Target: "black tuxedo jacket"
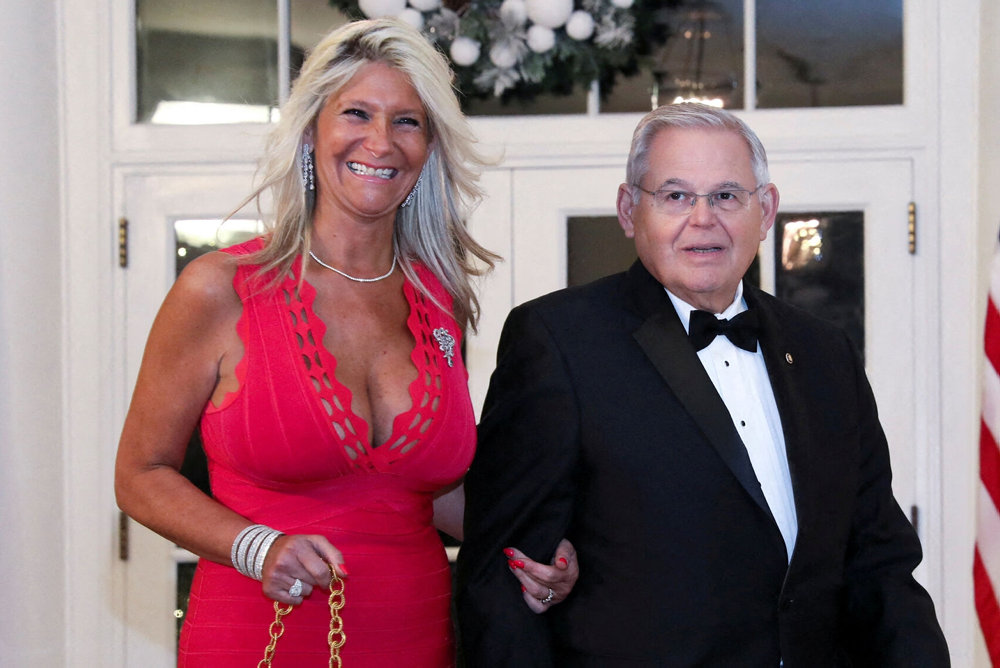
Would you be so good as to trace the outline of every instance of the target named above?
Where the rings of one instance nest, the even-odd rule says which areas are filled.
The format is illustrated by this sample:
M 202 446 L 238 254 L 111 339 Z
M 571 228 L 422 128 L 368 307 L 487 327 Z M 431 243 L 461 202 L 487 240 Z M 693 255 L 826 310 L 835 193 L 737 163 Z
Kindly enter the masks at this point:
M 628 272 L 542 297 L 514 309 L 506 322 L 481 422 L 477 455 L 466 478 L 465 542 L 459 555 L 458 613 L 468 667 L 599 666 L 777 666 L 811 668 L 827 666 L 948 667 L 948 652 L 928 594 L 911 576 L 922 555 L 918 539 L 892 496 L 888 449 L 861 361 L 843 332 L 747 285 L 743 294 L 761 322 L 761 345 L 782 422 L 798 520 L 797 542 L 791 562 L 731 418 L 700 362 L 664 289 L 638 262 Z M 524 607 L 518 585 L 505 570 L 504 547 L 517 545 L 533 558 L 548 561 L 563 535 L 576 545 L 582 574 L 568 600 L 537 616 Z

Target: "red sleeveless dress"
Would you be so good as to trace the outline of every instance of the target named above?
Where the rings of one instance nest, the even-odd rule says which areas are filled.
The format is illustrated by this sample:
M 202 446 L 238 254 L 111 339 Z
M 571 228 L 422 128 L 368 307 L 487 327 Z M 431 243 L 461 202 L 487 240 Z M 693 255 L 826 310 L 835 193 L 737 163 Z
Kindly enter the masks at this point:
M 241 265 L 233 283 L 244 305 L 238 329 L 245 351 L 236 371 L 241 386 L 218 407 L 209 404 L 202 415 L 201 428 L 214 498 L 252 521 L 289 533 L 324 534 L 343 554 L 351 575 L 345 580 L 345 606 L 341 611 L 347 641 L 340 653 L 346 668 L 379 667 L 441 668 L 454 665 L 454 642 L 450 611 L 451 582 L 448 561 L 432 521 L 434 492 L 464 476 L 475 449 L 475 421 L 460 353 L 460 332 L 454 320 L 406 281 L 403 289 L 411 310 L 407 324 L 416 342 L 411 358 L 419 374 L 410 387 L 412 409 L 396 417 L 389 441 L 370 448 L 368 425 L 351 412 L 351 392 L 334 377 L 337 361 L 323 346 L 325 326 L 313 312 L 315 289 L 305 281 L 298 290 L 299 260 L 293 275 L 275 289 L 253 291 L 248 284 L 256 266 Z M 268 627 L 274 619 L 273 602 L 263 595 L 260 583 L 239 574 L 234 568 L 201 559 L 197 567 L 179 647 L 179 666 L 257 666 L 269 641 Z M 318 589 L 284 618 L 285 632 L 277 643 L 274 667 L 327 666 L 330 613 L 325 590 Z M 419 278 L 441 303 L 450 307 L 451 299 L 431 273 L 418 266 Z M 226 249 L 231 254 L 245 254 L 261 248 L 260 239 Z

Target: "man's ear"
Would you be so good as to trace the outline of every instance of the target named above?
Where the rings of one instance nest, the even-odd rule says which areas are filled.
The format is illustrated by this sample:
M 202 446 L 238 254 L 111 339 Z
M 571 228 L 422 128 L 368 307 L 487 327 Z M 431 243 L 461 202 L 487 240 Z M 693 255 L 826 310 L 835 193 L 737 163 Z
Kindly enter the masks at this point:
M 767 183 L 759 192 L 759 199 L 762 213 L 760 233 L 760 240 L 763 241 L 772 227 L 775 221 L 780 199 L 779 193 L 777 187 L 772 183 Z
M 618 189 L 617 200 L 617 210 L 618 220 L 627 238 L 634 238 L 635 231 L 632 217 L 635 206 L 632 187 L 629 184 L 621 183 Z

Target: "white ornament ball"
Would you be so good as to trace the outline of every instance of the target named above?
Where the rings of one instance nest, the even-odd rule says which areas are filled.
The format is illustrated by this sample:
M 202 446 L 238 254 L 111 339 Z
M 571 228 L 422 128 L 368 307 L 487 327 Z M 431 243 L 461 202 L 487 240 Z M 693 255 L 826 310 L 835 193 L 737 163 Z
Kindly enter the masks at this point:
M 505 25 L 518 26 L 523 26 L 527 19 L 527 8 L 524 0 L 504 0 L 500 6 L 499 10 L 501 18 Z
M 359 9 L 369 18 L 394 17 L 399 15 L 406 7 L 406 0 L 359 0 L 358 5 Z
M 416 9 L 410 8 L 405 8 L 398 16 L 399 19 L 419 30 L 423 29 L 424 23 L 423 14 Z
M 579 9 L 572 14 L 566 24 L 566 32 L 568 36 L 575 40 L 582 41 L 589 39 L 594 32 L 595 24 L 593 17 L 587 12 Z
M 502 42 L 496 44 L 490 49 L 489 54 L 490 61 L 497 67 L 501 69 L 509 69 L 513 67 L 517 64 L 517 55 L 514 49 Z
M 410 6 L 423 12 L 431 11 L 437 9 L 441 6 L 441 0 L 408 0 Z
M 533 23 L 553 29 L 563 26 L 569 18 L 573 11 L 573 0 L 526 0 L 525 3 L 528 17 Z
M 532 25 L 527 32 L 527 45 L 534 53 L 544 53 L 552 49 L 555 44 L 555 33 L 552 29 L 539 25 Z
M 611 0 L 611 4 L 617 8 L 626 9 L 630 8 L 633 4 L 633 0 Z
M 472 66 L 480 57 L 481 46 L 479 42 L 468 37 L 461 36 L 455 39 L 452 43 L 449 52 L 451 59 L 456 65 L 463 66 Z

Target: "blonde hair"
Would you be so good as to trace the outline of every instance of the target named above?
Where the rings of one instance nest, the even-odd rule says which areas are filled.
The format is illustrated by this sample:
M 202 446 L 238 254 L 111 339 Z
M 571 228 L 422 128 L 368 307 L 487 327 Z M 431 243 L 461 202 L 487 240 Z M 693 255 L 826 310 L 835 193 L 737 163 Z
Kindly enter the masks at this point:
M 431 146 L 412 205 L 396 210 L 393 245 L 405 276 L 424 294 L 436 302 L 414 271 L 413 262 L 421 262 L 436 276 L 453 300 L 453 315 L 460 327 L 476 329 L 480 309 L 471 278 L 488 272 L 500 258 L 477 243 L 466 230 L 465 216 L 484 196 L 477 179 L 489 161 L 475 149 L 476 142 L 452 86 L 453 75 L 445 58 L 414 28 L 393 18 L 351 22 L 329 33 L 308 56 L 281 112 L 281 118 L 270 135 L 258 173 L 258 185 L 242 205 L 255 201 L 260 212 L 263 193 L 272 193 L 274 212 L 265 223 L 270 230 L 264 248 L 245 259 L 261 266 L 258 277 L 276 270 L 279 278 L 288 274 L 295 259 L 309 253 L 312 219 L 301 180 L 300 155 L 304 137 L 314 128 L 315 119 L 331 95 L 336 93 L 366 64 L 379 61 L 407 74 L 427 113 Z M 487 265 L 481 269 L 476 259 Z

